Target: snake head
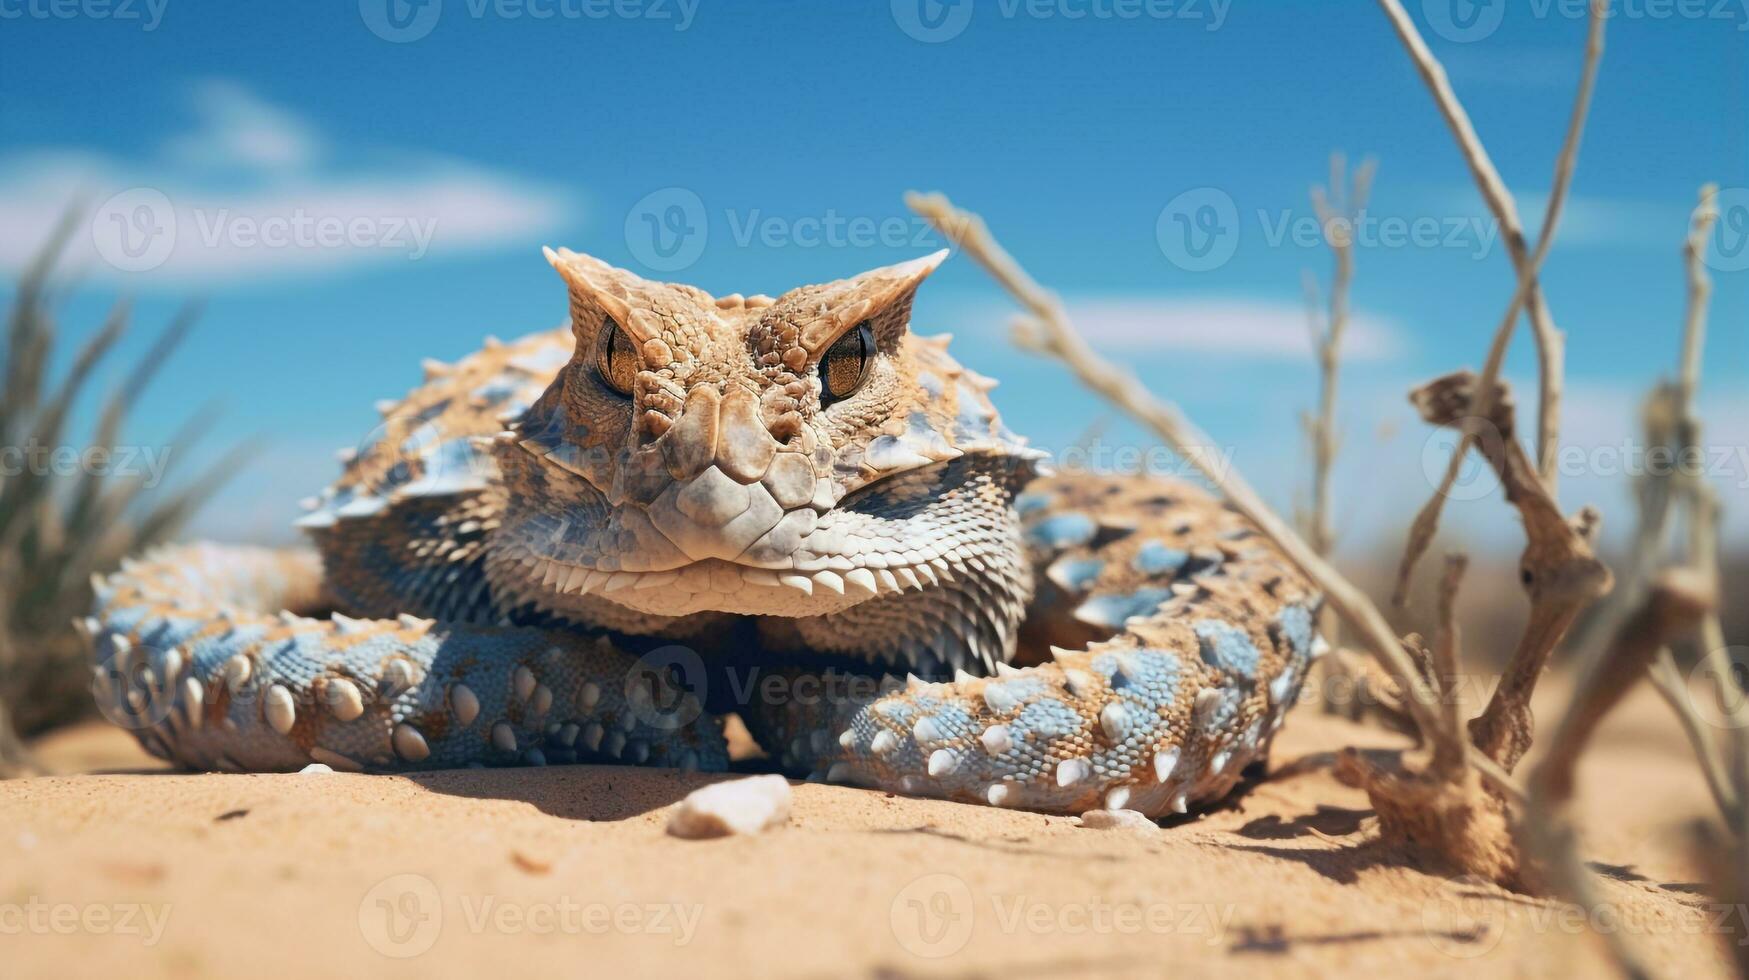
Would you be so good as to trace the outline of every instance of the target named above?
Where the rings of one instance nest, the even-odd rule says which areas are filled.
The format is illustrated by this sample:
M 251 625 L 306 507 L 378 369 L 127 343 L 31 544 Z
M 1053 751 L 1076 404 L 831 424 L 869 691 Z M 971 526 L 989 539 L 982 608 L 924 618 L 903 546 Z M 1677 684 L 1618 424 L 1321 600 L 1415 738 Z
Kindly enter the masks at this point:
M 965 481 L 962 473 L 1030 475 L 1035 453 L 1002 426 L 986 394 L 992 383 L 954 362 L 945 341 L 912 335 L 909 324 L 915 291 L 947 255 L 946 251 L 829 283 L 799 287 L 776 297 L 709 294 L 695 287 L 650 281 L 586 255 L 548 249 L 546 255 L 568 286 L 574 355 L 498 452 L 511 493 L 502 534 L 545 605 L 563 609 L 576 597 L 600 598 L 655 616 L 714 610 L 748 614 L 813 615 L 880 595 L 891 571 L 933 526 L 926 503 Z

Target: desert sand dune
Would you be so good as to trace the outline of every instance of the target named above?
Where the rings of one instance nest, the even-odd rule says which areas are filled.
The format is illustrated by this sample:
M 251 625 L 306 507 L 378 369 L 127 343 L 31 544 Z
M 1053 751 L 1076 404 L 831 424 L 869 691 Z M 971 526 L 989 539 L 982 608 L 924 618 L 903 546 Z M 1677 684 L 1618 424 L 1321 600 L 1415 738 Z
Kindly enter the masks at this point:
M 1213 812 L 1148 831 L 1082 829 L 1076 819 L 904 798 L 837 786 L 797 783 L 791 824 L 758 837 L 685 842 L 664 833 L 666 808 L 715 776 L 600 766 L 451 771 L 414 776 L 180 774 L 137 770 L 0 782 L 0 893 L 51 925 L 0 934 L 6 976 L 490 976 L 510 968 L 520 975 L 1027 976 L 1143 975 L 1249 976 L 1266 969 L 1301 975 L 1599 975 L 1607 966 L 1593 928 L 1623 928 L 1668 975 L 1722 976 L 1726 967 L 1681 825 L 1706 809 L 1705 789 L 1664 706 L 1643 690 L 1609 724 L 1582 772 L 1586 851 L 1606 875 L 1607 907 L 1584 911 L 1448 877 L 1422 855 L 1378 842 L 1364 795 L 1331 777 L 1330 752 L 1347 744 L 1382 753 L 1402 748 L 1400 737 L 1301 708 L 1274 747 L 1271 773 Z M 91 726 L 38 746 L 51 765 L 112 769 L 145 765 L 120 732 Z M 53 926 L 64 907 L 113 918 L 109 926 Z

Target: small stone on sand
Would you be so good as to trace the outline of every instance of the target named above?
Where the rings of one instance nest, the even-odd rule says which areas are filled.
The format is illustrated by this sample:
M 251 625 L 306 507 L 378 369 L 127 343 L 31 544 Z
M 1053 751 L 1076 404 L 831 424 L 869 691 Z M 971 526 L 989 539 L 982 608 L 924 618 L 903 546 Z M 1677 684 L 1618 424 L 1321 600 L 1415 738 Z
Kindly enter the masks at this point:
M 1158 831 L 1158 825 L 1138 811 L 1123 809 L 1115 810 L 1095 809 L 1081 814 L 1081 826 L 1090 829 L 1113 829 L 1150 832 Z
M 715 783 L 690 793 L 671 813 L 667 829 L 674 836 L 691 839 L 701 839 L 737 834 L 756 834 L 773 827 L 781 826 L 788 820 L 791 806 L 791 789 L 787 780 L 777 775 L 762 775 L 727 782 Z
M 331 774 L 336 771 L 326 764 L 320 763 L 310 763 L 304 767 L 298 772 L 301 774 Z

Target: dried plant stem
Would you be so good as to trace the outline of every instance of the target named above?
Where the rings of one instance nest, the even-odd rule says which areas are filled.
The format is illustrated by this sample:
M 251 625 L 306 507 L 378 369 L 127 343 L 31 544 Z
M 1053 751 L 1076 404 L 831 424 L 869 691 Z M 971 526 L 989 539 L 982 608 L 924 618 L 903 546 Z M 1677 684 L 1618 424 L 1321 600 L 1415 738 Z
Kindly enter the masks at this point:
M 1717 743 L 1690 700 L 1689 691 L 1670 652 L 1667 647 L 1659 652 L 1650 669 L 1649 677 L 1655 688 L 1677 716 L 1687 737 L 1695 751 L 1715 804 L 1733 826 L 1740 804 L 1727 764 L 1718 750 Z
M 1703 257 L 1717 215 L 1717 184 L 1703 185 L 1683 249 L 1688 276 L 1688 291 L 1678 386 L 1677 430 L 1683 441 L 1681 451 L 1699 446 L 1701 422 L 1694 402 L 1699 388 L 1711 285 Z M 1712 489 L 1699 474 L 1682 468 L 1676 485 L 1689 509 L 1689 559 L 1692 566 L 1718 576 L 1718 502 Z M 1701 620 L 1699 637 L 1708 666 L 1720 683 L 1731 682 L 1729 655 L 1718 612 L 1714 610 Z M 1739 696 L 1727 699 L 1733 731 L 1737 734 L 1742 752 L 1749 754 L 1749 699 Z
M 1328 558 L 1335 543 L 1330 485 L 1339 442 L 1335 419 L 1338 396 L 1341 347 L 1350 319 L 1350 291 L 1353 278 L 1355 229 L 1368 200 L 1376 163 L 1369 159 L 1362 162 L 1350 183 L 1345 156 L 1338 152 L 1331 155 L 1328 187 L 1314 185 L 1309 195 L 1333 263 L 1327 308 L 1320 310 L 1316 280 L 1308 269 L 1303 278 L 1313 350 L 1319 373 L 1317 409 L 1303 418 L 1312 464 L 1311 508 L 1299 521 L 1314 552 Z M 1340 639 L 1340 620 L 1332 608 L 1320 611 L 1318 627 L 1336 647 L 1320 666 L 1326 678 L 1339 679 L 1356 691 L 1372 687 L 1381 678 L 1376 668 L 1369 673 L 1367 660 L 1348 656 Z M 1368 701 L 1358 696 L 1345 705 L 1334 699 L 1324 699 L 1324 709 L 1358 721 Z
M 1601 721 L 1643 675 L 1666 645 L 1693 626 L 1713 606 L 1712 582 L 1692 569 L 1672 569 L 1662 574 L 1650 590 L 1644 603 L 1629 617 L 1601 656 L 1589 657 L 1570 707 L 1555 729 L 1547 753 L 1531 773 L 1527 818 L 1520 824 L 1527 848 L 1539 857 L 1543 886 L 1583 909 L 1597 908 L 1599 900 L 1594 880 L 1581 859 L 1568 809 L 1573 793 L 1577 761 Z M 1609 930 L 1606 939 L 1618 964 L 1629 977 L 1651 975 L 1617 930 Z
M 1468 557 L 1459 551 L 1447 556 L 1439 592 L 1438 611 L 1438 629 L 1432 649 L 1432 671 L 1439 689 L 1442 727 L 1450 736 L 1437 742 L 1433 763 L 1436 771 L 1449 775 L 1463 767 L 1470 746 L 1461 729 L 1459 692 L 1457 687 L 1461 642 L 1461 633 L 1456 617 L 1456 601 L 1468 563 Z M 1442 748 L 1446 755 L 1438 754 Z
M 1458 142 L 1474 178 L 1500 227 L 1517 274 L 1517 285 L 1503 317 L 1492 338 L 1482 373 L 1483 400 L 1478 406 L 1478 416 L 1488 417 L 1493 383 L 1498 377 L 1521 309 L 1528 306 L 1539 357 L 1539 473 L 1552 492 L 1556 487 L 1559 414 L 1564 372 L 1564 342 L 1543 299 L 1538 276 L 1555 237 L 1571 183 L 1604 46 L 1607 0 L 1592 0 L 1584 64 L 1534 254 L 1526 255 L 1525 236 L 1513 201 L 1444 72 L 1397 0 L 1378 0 L 1410 54 Z M 1463 459 L 1475 442 L 1467 431 L 1456 446 L 1437 490 L 1416 517 L 1400 567 L 1394 604 L 1405 604 L 1410 574 L 1436 533 L 1442 506 L 1460 471 Z
M 1307 527 L 1310 546 L 1320 555 L 1328 556 L 1334 543 L 1329 487 L 1337 445 L 1335 418 L 1338 390 L 1341 345 L 1349 322 L 1349 297 L 1353 276 L 1354 229 L 1365 208 L 1377 163 L 1369 158 L 1358 166 L 1350 186 L 1345 158 L 1339 152 L 1331 157 L 1330 188 L 1313 187 L 1311 199 L 1334 262 L 1324 329 L 1314 329 L 1314 346 L 1319 368 L 1319 392 L 1317 414 L 1307 420 L 1313 467 L 1313 499 Z M 1308 279 L 1307 289 L 1315 291 L 1315 285 Z
M 1620 622 L 1612 642 L 1599 655 L 1586 658 L 1570 709 L 1557 727 L 1547 755 L 1532 774 L 1528 814 L 1523 826 L 1527 847 L 1540 858 L 1547 886 L 1573 903 L 1592 908 L 1597 900 L 1594 880 L 1579 857 L 1568 805 L 1572 796 L 1577 759 L 1600 720 L 1645 673 L 1676 713 L 1694 748 L 1711 793 L 1737 843 L 1730 849 L 1737 860 L 1743 855 L 1745 779 L 1749 745 L 1743 697 L 1735 690 L 1717 613 L 1716 502 L 1700 477 L 1679 468 L 1678 474 L 1642 488 L 1639 568 L 1654 568 L 1665 559 L 1664 523 L 1677 495 L 1689 510 L 1688 562 L 1660 572 L 1632 612 Z M 1697 444 L 1700 424 L 1694 410 L 1710 285 L 1701 256 L 1716 213 L 1716 186 L 1703 186 L 1684 246 L 1689 286 L 1678 383 L 1657 389 L 1647 418 L 1651 437 L 1682 452 Z M 1668 645 L 1698 624 L 1706 664 L 1713 672 L 1735 741 L 1731 760 L 1727 763 L 1675 665 Z M 1645 964 L 1621 935 L 1605 937 L 1619 966 L 1630 976 L 1650 976 Z M 1742 895 L 1745 871 L 1740 866 L 1722 872 L 1728 894 Z
M 1677 383 L 1660 390 L 1667 404 L 1649 411 L 1649 428 L 1658 428 L 1661 420 L 1672 438 L 1667 440 L 1652 432 L 1648 437 L 1674 442 L 1677 453 L 1686 453 L 1698 446 L 1702 424 L 1694 403 L 1699 387 L 1711 283 L 1705 267 L 1704 253 L 1717 213 L 1717 185 L 1702 186 L 1683 247 L 1688 287 Z M 1717 499 L 1703 478 L 1682 466 L 1671 476 L 1646 478 L 1657 482 L 1641 490 L 1640 569 L 1656 568 L 1667 550 L 1663 533 L 1672 504 L 1682 503 L 1688 514 L 1687 565 L 1717 582 Z M 1652 676 L 1659 690 L 1679 717 L 1727 825 L 1735 829 L 1743 818 L 1744 787 L 1721 754 L 1711 726 L 1700 715 L 1668 649 L 1661 651 Z M 1701 618 L 1698 637 L 1703 665 L 1720 688 L 1718 702 L 1734 740 L 1734 756 L 1749 756 L 1749 704 L 1740 692 L 1726 687 L 1735 684 L 1719 614 L 1715 608 Z
M 1215 467 L 1198 448 L 1212 443 L 1177 407 L 1154 396 L 1132 375 L 1098 356 L 1074 329 L 1057 298 L 1033 280 L 993 238 L 979 215 L 957 209 L 943 194 L 907 194 L 907 204 L 989 272 L 1030 314 L 1017 324 L 1017 339 L 1025 346 L 1061 360 L 1084 384 L 1149 427 L 1167 444 L 1198 469 L 1243 514 L 1258 526 L 1324 593 L 1327 599 L 1356 631 L 1405 692 L 1406 706 L 1425 744 L 1436 745 L 1442 736 L 1435 698 L 1410 654 L 1374 604 L 1276 515 L 1234 469 Z M 1502 793 L 1520 799 L 1523 791 L 1503 768 L 1470 755 L 1478 771 Z
M 1495 691 L 1482 714 L 1470 722 L 1470 736 L 1476 748 L 1510 771 L 1528 749 L 1535 734 L 1530 698 L 1551 653 L 1582 609 L 1611 588 L 1611 572 L 1594 555 L 1591 539 L 1598 520 L 1597 512 L 1585 507 L 1571 522 L 1563 515 L 1516 435 L 1514 406 L 1508 386 L 1498 382 L 1490 415 L 1480 421 L 1487 436 L 1478 447 L 1502 484 L 1507 501 L 1519 511 L 1528 540 L 1520 562 L 1522 579 L 1531 601 L 1529 621 Z M 1427 424 L 1455 428 L 1477 422 L 1478 382 L 1473 373 L 1460 370 L 1418 388 L 1411 397 Z

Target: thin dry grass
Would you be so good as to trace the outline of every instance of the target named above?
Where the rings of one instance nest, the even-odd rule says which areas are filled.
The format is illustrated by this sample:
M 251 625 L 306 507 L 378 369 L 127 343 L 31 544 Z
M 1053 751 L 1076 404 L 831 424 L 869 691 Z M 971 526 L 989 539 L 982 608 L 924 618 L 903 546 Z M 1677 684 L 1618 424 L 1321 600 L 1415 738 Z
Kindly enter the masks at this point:
M 242 450 L 234 450 L 180 490 L 160 493 L 145 474 L 120 475 L 104 467 L 86 467 L 72 476 L 55 467 L 20 466 L 17 473 L 0 476 L 0 776 L 34 770 L 20 737 L 80 718 L 92 711 L 85 647 L 70 623 L 90 611 L 92 575 L 113 569 L 122 558 L 173 536 L 243 458 Z M 63 297 L 53 273 L 78 220 L 71 212 L 21 278 L 8 316 L 0 399 L 0 445 L 11 447 L 117 447 L 137 399 L 186 335 L 197 314 L 192 307 L 175 317 L 101 405 L 94 433 L 81 445 L 69 440 L 69 419 L 90 395 L 95 371 L 125 333 L 130 319 L 127 304 L 117 304 L 97 331 L 77 351 L 62 377 L 51 379 L 49 365 L 61 331 L 56 310 Z M 210 411 L 197 414 L 168 444 L 179 451 L 196 441 L 214 415 Z

